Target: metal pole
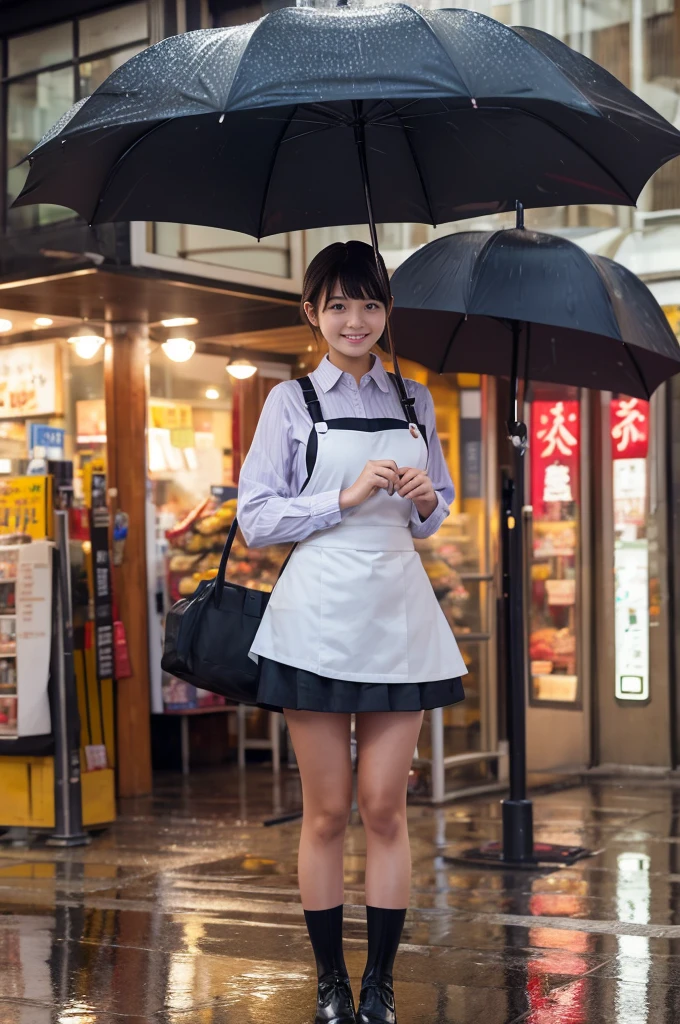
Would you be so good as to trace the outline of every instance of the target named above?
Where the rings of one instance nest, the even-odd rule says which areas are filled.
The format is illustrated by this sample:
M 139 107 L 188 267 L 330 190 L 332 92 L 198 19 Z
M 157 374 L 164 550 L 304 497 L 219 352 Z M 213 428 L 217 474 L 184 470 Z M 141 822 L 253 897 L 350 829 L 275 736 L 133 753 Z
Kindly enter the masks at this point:
M 52 648 L 52 672 L 54 683 L 54 717 L 53 728 L 55 740 L 54 773 L 55 831 L 47 841 L 50 846 L 75 846 L 88 844 L 91 838 L 83 831 L 80 762 L 80 724 L 78 712 L 73 655 L 73 626 L 71 608 L 70 563 L 67 510 L 57 510 L 54 514 L 55 536 L 53 579 L 54 604 Z
M 519 419 L 518 398 L 518 380 L 520 323 L 512 322 L 513 346 L 508 430 L 513 452 L 514 479 L 509 481 L 504 493 L 503 526 L 508 550 L 504 585 L 507 667 L 507 722 L 509 746 L 510 798 L 503 801 L 503 859 L 512 862 L 530 862 L 533 858 L 533 826 L 532 803 L 526 799 L 526 712 L 524 626 L 524 549 L 522 531 L 522 512 L 524 493 L 524 473 L 527 438 L 526 425 Z
M 444 736 L 443 713 L 443 708 L 436 708 L 430 711 L 431 747 L 431 768 L 432 802 L 436 804 L 443 803 L 445 796 Z

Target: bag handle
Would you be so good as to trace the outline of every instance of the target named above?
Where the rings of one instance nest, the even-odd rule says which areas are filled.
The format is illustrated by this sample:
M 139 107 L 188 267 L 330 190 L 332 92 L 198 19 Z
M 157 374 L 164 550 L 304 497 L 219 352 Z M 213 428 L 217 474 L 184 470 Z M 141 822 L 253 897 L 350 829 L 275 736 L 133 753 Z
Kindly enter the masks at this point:
M 226 580 L 226 575 L 228 560 L 238 528 L 238 521 L 236 515 L 232 522 L 221 558 L 215 583 L 214 594 L 214 604 L 219 608 L 221 601 Z M 294 544 L 284 561 L 277 576 L 277 582 L 284 570 L 297 544 Z
M 228 560 L 238 527 L 238 521 L 236 516 L 235 516 L 230 527 L 227 539 L 222 554 L 218 570 L 214 594 L 215 603 L 218 608 L 220 604 L 224 587 Z

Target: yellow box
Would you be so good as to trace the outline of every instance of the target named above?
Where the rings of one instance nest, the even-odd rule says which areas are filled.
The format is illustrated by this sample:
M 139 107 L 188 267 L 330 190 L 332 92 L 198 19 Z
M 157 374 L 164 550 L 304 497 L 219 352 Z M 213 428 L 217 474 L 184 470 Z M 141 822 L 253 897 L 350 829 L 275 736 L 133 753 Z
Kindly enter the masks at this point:
M 0 756 L 0 791 L 2 798 L 0 805 L 0 827 L 53 828 L 55 823 L 54 798 L 54 763 L 52 757 L 26 757 Z M 113 769 L 81 773 L 83 825 L 88 826 L 106 824 L 114 821 L 116 817 L 115 788 L 115 773 Z

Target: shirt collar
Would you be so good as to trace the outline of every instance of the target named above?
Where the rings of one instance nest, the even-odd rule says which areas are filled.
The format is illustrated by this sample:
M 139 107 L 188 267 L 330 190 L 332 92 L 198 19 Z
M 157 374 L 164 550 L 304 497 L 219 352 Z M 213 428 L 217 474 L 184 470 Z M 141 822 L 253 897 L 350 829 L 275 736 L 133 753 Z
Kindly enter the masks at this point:
M 327 353 L 311 375 L 325 394 L 331 390 L 343 375 L 343 371 L 330 362 Z M 387 393 L 389 389 L 388 375 L 379 356 L 373 355 L 373 364 L 367 375 L 372 378 L 381 391 Z

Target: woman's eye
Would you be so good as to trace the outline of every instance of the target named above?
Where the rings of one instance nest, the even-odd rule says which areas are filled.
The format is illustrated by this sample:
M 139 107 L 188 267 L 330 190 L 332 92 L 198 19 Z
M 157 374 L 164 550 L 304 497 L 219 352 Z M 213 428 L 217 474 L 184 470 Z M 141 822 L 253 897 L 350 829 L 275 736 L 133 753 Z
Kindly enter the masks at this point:
M 329 308 L 332 310 L 338 311 L 343 309 L 344 308 L 342 304 L 341 303 L 337 303 L 333 305 Z
M 369 309 L 374 310 L 379 308 L 379 307 L 378 303 L 368 303 L 367 305 L 367 309 Z

